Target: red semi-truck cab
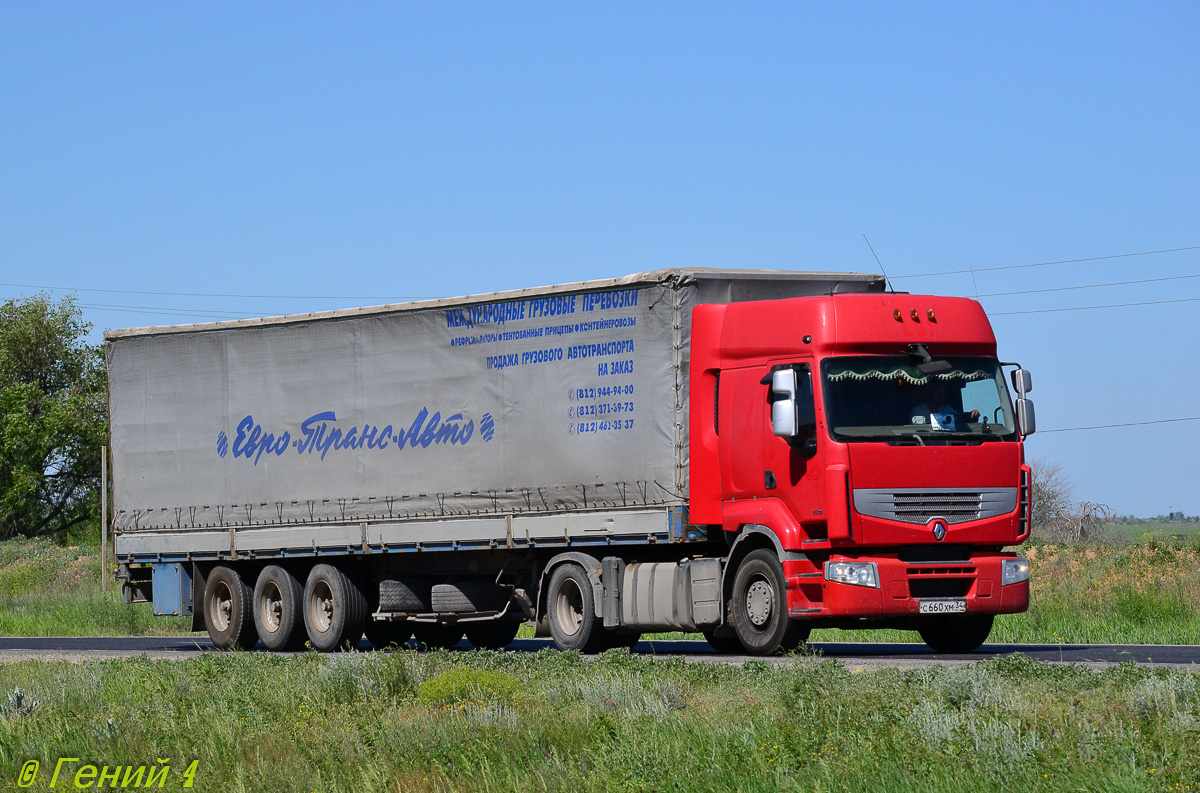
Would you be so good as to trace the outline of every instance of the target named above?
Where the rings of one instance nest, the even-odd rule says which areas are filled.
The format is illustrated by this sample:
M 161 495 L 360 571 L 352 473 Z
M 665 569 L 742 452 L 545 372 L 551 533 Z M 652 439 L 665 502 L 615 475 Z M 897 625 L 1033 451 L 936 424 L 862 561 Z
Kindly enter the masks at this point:
M 927 644 L 942 652 L 973 650 L 987 638 L 995 615 L 1026 611 L 1029 601 L 1028 562 L 1003 548 L 1022 542 L 1029 534 L 1030 471 L 1024 460 L 1022 438 L 1034 430 L 1030 375 L 1018 367 L 1011 375 L 1019 398 L 1011 400 L 993 332 L 980 304 L 970 299 L 891 293 L 854 293 L 764 301 L 702 305 L 694 308 L 690 354 L 690 521 L 720 527 L 732 546 L 726 569 L 738 572 L 725 582 L 726 638 L 737 637 L 751 651 L 797 644 L 814 627 L 893 627 L 918 630 Z M 787 619 L 773 602 L 771 553 L 779 558 L 785 582 Z M 756 547 L 764 564 L 746 564 Z

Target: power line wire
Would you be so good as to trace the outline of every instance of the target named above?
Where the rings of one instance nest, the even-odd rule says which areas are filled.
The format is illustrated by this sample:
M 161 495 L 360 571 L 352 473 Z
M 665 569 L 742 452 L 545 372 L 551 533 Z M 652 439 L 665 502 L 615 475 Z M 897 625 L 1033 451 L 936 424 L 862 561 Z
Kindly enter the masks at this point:
M 107 305 L 88 304 L 80 303 L 79 307 L 93 310 L 118 312 L 139 315 L 183 316 L 213 319 L 231 319 L 257 317 L 262 315 L 258 313 L 238 312 L 225 312 L 184 309 L 177 310 L 164 308 L 134 307 L 126 307 Z
M 57 291 L 184 297 L 252 299 L 309 300 L 410 300 L 433 299 L 441 296 L 427 296 L 409 295 L 405 296 L 357 295 L 285 295 L 222 293 L 208 293 L 90 288 L 53 285 L 41 285 L 0 282 L 1 287 L 22 288 Z M 891 280 L 998 271 L 1048 266 L 1060 264 L 1106 260 L 1196 250 L 1200 250 L 1200 245 L 1173 248 L 1024 264 L 969 269 L 915 274 L 892 277 Z M 1017 293 L 997 293 L 1002 294 L 1021 294 Z
M 1016 265 L 1009 265 L 984 268 L 973 268 L 974 273 L 1041 267 L 1061 264 L 1087 262 L 1153 255 L 1185 251 L 1200 250 L 1200 245 L 1183 247 L 1090 257 L 1042 262 Z M 896 276 L 891 280 L 898 280 L 970 273 L 973 269 L 969 269 Z
M 1200 278 L 1200 274 L 1183 275 L 1095 284 L 1070 286 L 1063 287 L 1027 290 L 976 295 L 980 298 L 987 297 L 1009 296 L 1067 291 L 1117 286 L 1133 285 Z
M 264 299 L 313 300 L 405 300 L 436 299 L 426 296 L 335 295 L 287 295 L 200 293 L 107 289 L 7 283 L 0 283 L 2 287 L 23 288 L 57 291 L 105 293 L 114 294 L 129 294 L 159 296 L 231 298 Z
M 1158 305 L 1195 302 L 1200 302 L 1200 298 L 1179 299 L 1141 302 L 1088 306 L 1030 310 L 1003 312 L 988 312 L 989 317 L 1062 312 L 1105 309 L 1114 308 Z
M 1187 417 L 1147 421 L 1077 427 L 1062 428 L 1046 430 L 1039 430 L 1040 433 L 1047 433 L 1090 430 L 1125 427 L 1182 422 L 1195 421 L 1200 420 L 1200 416 Z
M 237 310 L 178 308 L 161 306 L 144 306 L 117 304 L 102 304 L 78 303 L 80 307 L 97 309 L 136 312 L 155 313 L 183 313 L 197 315 L 214 315 L 225 316 L 238 315 L 248 317 L 263 316 L 260 312 Z

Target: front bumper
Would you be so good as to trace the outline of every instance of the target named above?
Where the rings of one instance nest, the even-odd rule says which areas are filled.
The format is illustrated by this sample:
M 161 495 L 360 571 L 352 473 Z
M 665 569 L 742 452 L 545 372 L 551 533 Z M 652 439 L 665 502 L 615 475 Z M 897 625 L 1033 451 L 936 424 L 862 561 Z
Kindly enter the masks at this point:
M 1019 558 L 1014 552 L 971 556 L 967 561 L 937 562 L 907 562 L 894 557 L 863 555 L 832 555 L 828 561 L 873 562 L 878 570 L 878 587 L 859 586 L 816 578 L 811 569 L 785 562 L 784 570 L 788 580 L 789 610 L 792 617 L 806 619 L 837 618 L 899 618 L 923 616 L 920 612 L 920 601 L 965 601 L 966 613 L 983 614 L 1017 613 L 1027 611 L 1029 604 L 1029 581 L 1002 585 L 1003 560 Z

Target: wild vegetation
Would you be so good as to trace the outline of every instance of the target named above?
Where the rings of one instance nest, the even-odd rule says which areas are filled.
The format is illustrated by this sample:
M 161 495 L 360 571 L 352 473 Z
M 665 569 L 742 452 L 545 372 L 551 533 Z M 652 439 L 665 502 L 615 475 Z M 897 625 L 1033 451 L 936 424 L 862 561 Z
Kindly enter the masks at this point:
M 69 775 L 87 763 L 100 767 L 171 765 L 165 789 L 180 788 L 183 770 L 196 760 L 193 790 L 272 791 L 761 791 L 1190 790 L 1200 787 L 1200 711 L 1195 674 L 1122 665 L 1104 670 L 1039 664 L 1021 656 L 963 666 L 863 671 L 811 657 L 731 666 L 637 657 L 619 649 L 588 660 L 574 653 L 406 652 L 383 654 L 304 654 L 290 658 L 250 653 L 212 654 L 184 662 L 141 659 L 76 664 L 28 662 L 0 666 L 0 767 L 13 776 L 30 759 L 43 769 L 34 789 L 46 789 L 58 757 L 80 758 L 64 767 Z
M 1200 538 L 1177 539 L 1158 533 L 1146 535 L 1139 543 L 1072 546 L 1034 542 L 1020 549 L 1030 559 L 1033 578 L 1033 600 L 1029 613 L 998 618 L 989 641 L 1008 643 L 1095 643 L 1200 644 Z M 112 581 L 106 594 L 101 592 L 99 556 L 80 547 L 60 547 L 45 539 L 0 541 L 0 635 L 52 636 L 190 634 L 190 618 L 152 617 L 149 604 L 125 605 Z M 815 630 L 811 641 L 920 641 L 915 632 Z M 532 628 L 524 628 L 522 636 L 532 636 Z
M 56 303 L 43 294 L 21 301 L 8 300 L 0 305 L 0 537 L 52 535 L 61 539 L 74 528 L 99 516 L 100 451 L 107 438 L 106 391 L 102 352 L 98 346 L 87 344 L 86 337 L 91 328 L 70 296 Z

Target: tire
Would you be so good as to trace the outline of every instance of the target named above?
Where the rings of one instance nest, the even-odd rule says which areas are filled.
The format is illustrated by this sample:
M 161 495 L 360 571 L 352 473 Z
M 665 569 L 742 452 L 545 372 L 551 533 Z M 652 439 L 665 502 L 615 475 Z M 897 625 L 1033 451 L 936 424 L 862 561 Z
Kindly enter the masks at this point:
M 379 583 L 379 612 L 425 613 L 431 611 L 430 602 L 430 592 L 432 584 L 430 579 L 415 578 L 406 580 L 386 579 Z
M 416 623 L 413 627 L 414 638 L 427 649 L 448 649 L 457 645 L 463 636 L 463 628 L 457 624 L 431 623 Z
M 302 648 L 307 637 L 302 613 L 303 587 L 292 573 L 277 565 L 270 565 L 261 571 L 254 586 L 252 603 L 254 624 L 257 632 L 266 648 L 273 651 L 293 650 Z
M 948 617 L 932 620 L 917 629 L 922 639 L 931 649 L 939 653 L 969 653 L 981 646 L 986 640 L 993 625 L 994 614 L 957 617 Z
M 741 654 L 745 651 L 741 643 L 736 636 L 717 636 L 714 632 L 710 631 L 704 633 L 705 639 L 716 652 L 720 654 Z
M 379 621 L 369 620 L 363 630 L 367 639 L 376 649 L 382 649 L 391 646 L 404 646 L 412 636 L 412 628 L 410 624 L 404 621 Z
M 461 614 L 483 611 L 501 611 L 509 598 L 509 590 L 489 581 L 472 581 L 468 580 L 452 584 L 439 584 L 432 587 L 431 594 L 432 611 L 442 614 L 448 613 Z
M 252 609 L 253 592 L 239 573 L 232 568 L 222 565 L 212 569 L 207 576 L 204 595 L 204 611 L 206 628 L 213 643 L 218 649 L 251 649 L 258 641 Z
M 327 564 L 317 564 L 309 573 L 303 595 L 303 612 L 305 628 L 312 646 L 323 653 L 342 648 L 348 641 L 352 646 L 357 644 L 362 635 L 368 616 L 367 602 L 358 586 L 338 568 Z
M 521 623 L 515 620 L 493 620 L 488 622 L 469 623 L 465 624 L 465 634 L 468 641 L 477 649 L 498 650 L 507 646 L 515 639 L 520 627 Z
M 794 649 L 802 643 L 807 634 L 807 629 L 789 618 L 786 597 L 786 584 L 781 565 L 774 553 L 763 548 L 751 552 L 742 560 L 735 575 L 731 604 L 733 627 L 746 654 L 763 656 Z
M 583 568 L 574 563 L 566 563 L 556 568 L 550 579 L 546 603 L 546 609 L 551 635 L 559 650 L 574 650 L 586 653 L 595 653 L 606 649 L 607 637 L 600 619 L 595 613 L 592 584 Z
M 605 641 L 604 645 L 606 649 L 621 649 L 632 650 L 641 639 L 641 633 L 623 633 L 605 629 L 604 634 Z

